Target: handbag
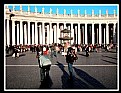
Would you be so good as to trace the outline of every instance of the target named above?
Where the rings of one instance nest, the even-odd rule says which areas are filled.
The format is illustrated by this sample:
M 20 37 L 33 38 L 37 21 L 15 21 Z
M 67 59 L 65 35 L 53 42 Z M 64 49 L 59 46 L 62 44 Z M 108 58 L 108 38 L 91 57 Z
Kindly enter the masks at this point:
M 50 60 L 47 56 L 40 56 L 40 59 L 39 57 L 41 64 L 40 62 L 41 67 L 51 65 L 52 64 Z

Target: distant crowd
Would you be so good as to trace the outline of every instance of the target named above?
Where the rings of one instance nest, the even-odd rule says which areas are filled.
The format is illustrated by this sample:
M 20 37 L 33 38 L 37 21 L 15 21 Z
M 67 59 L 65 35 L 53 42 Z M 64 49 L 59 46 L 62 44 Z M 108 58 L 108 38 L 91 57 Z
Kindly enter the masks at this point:
M 54 43 L 47 45 L 48 44 L 44 45 L 40 44 L 36 45 L 37 44 L 31 45 L 20 45 L 22 44 L 18 45 L 11 45 L 7 46 L 6 44 L 6 54 L 20 53 L 28 51 L 36 52 L 37 51 L 37 47 L 39 46 L 43 48 L 43 46 L 46 50 L 50 51 L 55 50 L 59 53 L 61 53 L 65 51 L 66 49 L 65 50 L 66 46 L 63 44 Z M 76 49 L 74 50 L 77 52 L 82 52 L 80 51 L 84 52 L 86 50 L 87 46 L 89 50 L 87 51 L 92 52 L 101 52 L 101 49 L 105 49 L 105 51 L 108 51 L 112 48 L 116 47 L 117 49 L 117 45 L 111 44 L 106 45 L 102 44 L 101 45 L 99 44 L 94 44 L 96 45 L 90 44 L 80 44 L 76 45 L 78 44 L 75 44 L 71 45 L 71 46 Z

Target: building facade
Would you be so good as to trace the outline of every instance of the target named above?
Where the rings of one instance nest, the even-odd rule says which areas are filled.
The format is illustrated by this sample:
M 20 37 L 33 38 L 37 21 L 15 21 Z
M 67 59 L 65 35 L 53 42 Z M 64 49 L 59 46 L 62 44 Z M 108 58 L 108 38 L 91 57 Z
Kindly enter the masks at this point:
M 80 10 L 78 10 L 78 14 L 76 15 L 74 15 L 72 10 L 71 9 L 71 14 L 66 14 L 66 10 L 64 8 L 64 14 L 60 14 L 58 13 L 58 9 L 56 10 L 56 14 L 52 14 L 52 10 L 50 7 L 50 11 L 49 13 L 45 13 L 44 8 L 42 8 L 42 12 L 40 13 L 37 12 L 37 9 L 35 5 L 35 12 L 30 12 L 30 6 L 28 6 L 28 11 L 26 12 L 22 10 L 22 5 L 20 5 L 20 10 L 15 12 L 14 7 L 14 5 L 12 10 L 9 9 L 7 5 L 5 5 L 5 32 L 4 30 L 5 36 L 5 41 L 6 45 L 20 45 L 20 44 L 24 45 L 39 44 L 43 44 L 62 43 L 59 39 L 59 37 L 63 37 L 63 34 L 59 33 L 62 32 L 60 31 L 66 28 L 67 29 L 71 30 L 71 37 L 73 37 L 73 40 L 70 41 L 71 44 L 104 44 L 117 43 L 117 39 L 118 29 L 117 30 L 118 24 L 118 16 L 116 15 L 116 11 L 115 9 L 113 14 L 108 14 L 108 10 L 106 10 L 106 14 L 102 16 L 101 12 L 103 11 L 99 10 L 99 14 L 97 15 L 94 14 L 94 10 L 92 10 L 92 14 L 90 15 L 87 14 L 85 9 L 85 13 L 84 15 L 80 14 Z

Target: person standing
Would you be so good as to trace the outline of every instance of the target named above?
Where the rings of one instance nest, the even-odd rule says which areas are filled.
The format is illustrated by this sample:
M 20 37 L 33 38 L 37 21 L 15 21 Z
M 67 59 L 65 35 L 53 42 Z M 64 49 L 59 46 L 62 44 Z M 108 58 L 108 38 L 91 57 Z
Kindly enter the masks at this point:
M 85 50 L 86 52 L 86 57 L 90 56 L 89 55 L 89 46 L 87 45 Z
M 39 45 L 36 47 L 36 53 L 37 51 L 36 58 L 38 58 L 39 68 L 40 66 L 40 61 L 39 56 L 41 52 L 42 55 L 42 49 L 43 47 Z
M 48 54 L 44 54 L 43 52 L 43 55 L 40 51 L 39 53 L 39 58 L 40 62 L 39 60 L 40 64 L 40 72 L 41 80 L 40 81 L 42 82 L 47 78 L 49 77 L 49 73 L 51 65 L 51 62 L 48 56 Z
M 72 80 L 74 75 L 73 70 L 73 64 L 75 60 L 74 58 L 78 56 L 75 54 L 75 49 L 73 49 L 73 48 L 69 46 L 69 42 L 67 45 L 68 49 L 67 50 L 66 61 L 68 65 L 68 69 L 70 78 L 68 79 Z

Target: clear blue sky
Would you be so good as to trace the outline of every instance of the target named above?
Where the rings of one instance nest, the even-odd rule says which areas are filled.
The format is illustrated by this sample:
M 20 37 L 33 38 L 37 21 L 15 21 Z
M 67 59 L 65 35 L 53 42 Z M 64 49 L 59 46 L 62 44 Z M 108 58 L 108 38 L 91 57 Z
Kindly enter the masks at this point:
M 30 4 L 30 11 L 33 12 L 34 12 L 34 7 L 36 6 L 38 10 L 38 12 L 41 12 L 43 7 L 44 7 L 45 11 L 45 13 L 49 13 L 51 7 L 52 11 L 52 13 L 56 14 L 56 10 L 58 7 L 59 13 L 59 14 L 63 14 L 64 13 L 64 9 L 66 9 L 66 14 L 70 14 L 70 10 L 72 9 L 73 10 L 73 14 L 78 14 L 78 9 L 79 9 L 81 14 L 84 14 L 84 10 L 88 11 L 87 12 L 87 14 L 91 14 L 93 8 L 95 14 L 99 14 L 99 10 L 101 10 L 103 15 L 104 13 L 105 15 L 107 9 L 109 14 L 113 14 L 114 8 L 116 10 L 116 14 L 117 14 L 119 10 L 118 9 L 118 5 L 116 4 L 111 4 L 113 5 L 109 4 L 110 5 L 104 4 L 105 5 L 99 4 L 100 5 L 96 4 L 91 5 L 90 3 L 90 5 L 84 4 L 86 5 L 82 4 L 84 5 L 80 4 L 76 4 L 72 5 L 74 4 L 68 5 L 70 4 L 66 5 L 68 4 L 64 5 L 66 4 L 36 4 L 38 5 L 34 4 Z M 23 11 L 27 11 L 28 7 L 27 9 L 27 4 L 23 4 L 25 5 L 22 4 L 22 5 Z M 19 10 L 20 8 L 19 4 L 15 5 L 15 10 Z M 10 4 L 10 5 L 7 6 L 12 10 L 12 5 L 14 4 Z

